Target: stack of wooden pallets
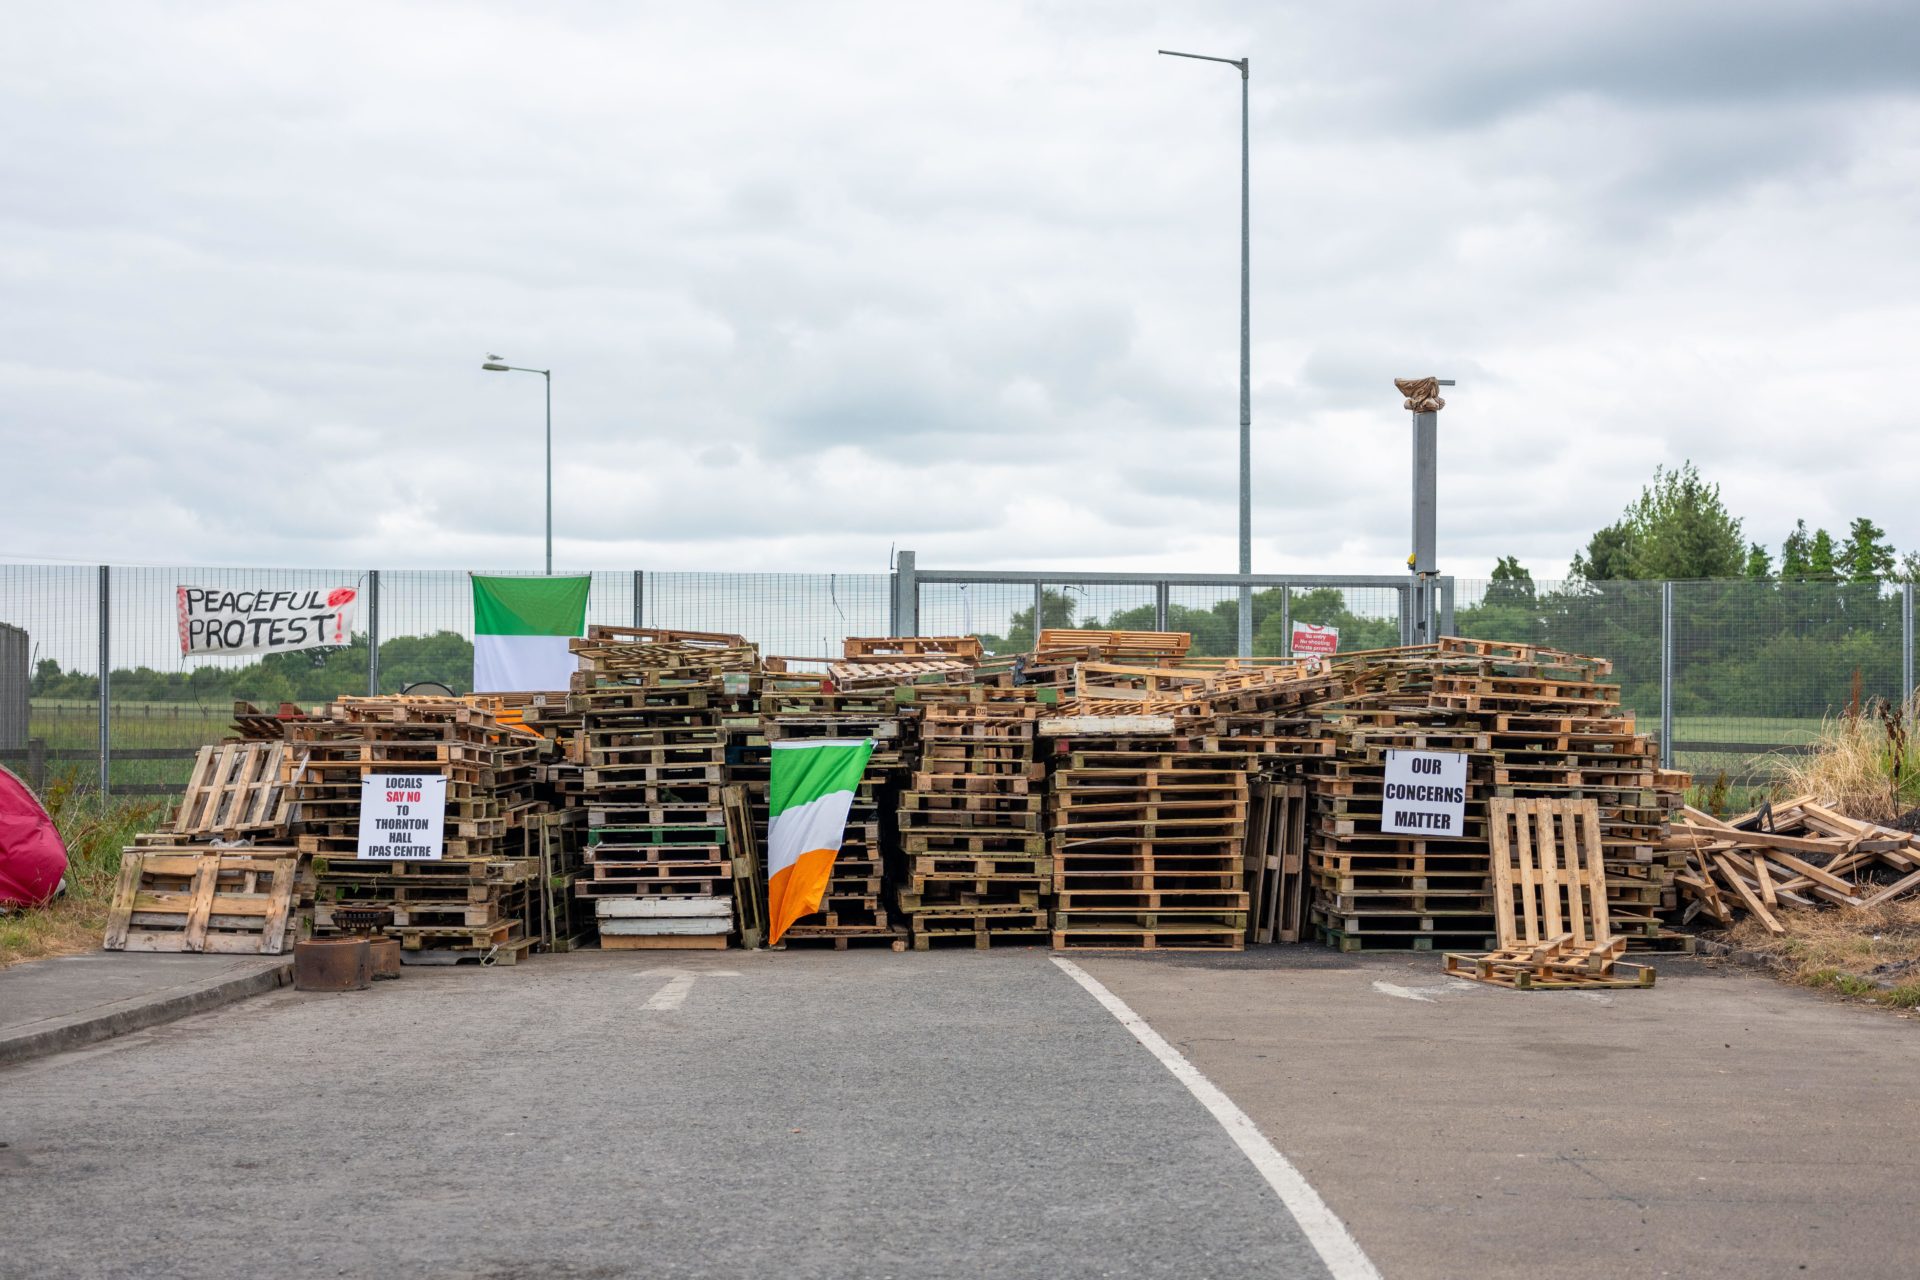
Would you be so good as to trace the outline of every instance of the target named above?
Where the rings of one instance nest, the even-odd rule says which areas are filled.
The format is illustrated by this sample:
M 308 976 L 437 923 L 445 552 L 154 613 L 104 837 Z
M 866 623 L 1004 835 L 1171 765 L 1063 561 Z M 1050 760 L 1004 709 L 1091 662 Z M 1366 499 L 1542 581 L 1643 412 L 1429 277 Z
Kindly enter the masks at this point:
M 1039 663 L 1082 661 L 1146 666 L 1172 663 L 1184 657 L 1192 646 L 1191 634 L 1183 632 L 1157 632 L 1084 629 L 1045 628 L 1040 631 L 1033 655 Z
M 1172 716 L 1081 717 L 1048 718 L 1039 727 L 1052 749 L 1047 799 L 1056 901 L 1052 938 L 1055 948 L 1202 949 L 1237 950 L 1243 946 L 1250 916 L 1244 864 L 1248 800 L 1248 754 L 1207 750 L 1202 739 L 1184 734 Z
M 1007 689 L 994 701 L 937 702 L 925 707 L 919 727 L 919 760 L 910 788 L 901 795 L 898 812 L 903 858 L 895 897 L 917 950 L 956 944 L 982 948 L 1014 942 L 1044 942 L 1048 934 L 1052 871 L 1044 829 L 1044 766 L 1036 756 L 1036 726 L 1043 707 L 1031 690 Z
M 568 706 L 581 717 L 582 794 L 587 814 L 586 870 L 574 886 L 579 897 L 591 899 L 603 949 L 723 948 L 734 928 L 733 879 L 722 793 L 727 777 L 728 721 L 751 715 L 757 654 L 740 636 L 596 626 L 572 646 L 582 661 Z
M 884 896 L 885 871 L 883 814 L 897 793 L 909 746 L 905 719 L 890 692 L 830 690 L 823 685 L 811 691 L 791 687 L 762 695 L 762 728 L 769 743 L 815 740 L 871 740 L 876 744 L 853 798 L 842 842 L 820 912 L 796 920 L 783 935 L 786 943 L 799 946 L 829 946 L 843 950 L 855 945 L 904 949 L 908 934 Z M 766 794 L 762 790 L 756 812 L 760 847 L 765 848 Z
M 1316 885 L 1315 925 L 1323 940 L 1345 949 L 1486 949 L 1495 937 L 1486 806 L 1490 799 L 1593 799 L 1598 808 L 1613 929 L 1637 947 L 1671 944 L 1660 916 L 1673 906 L 1677 859 L 1662 846 L 1665 824 L 1685 779 L 1658 771 L 1652 741 L 1637 732 L 1603 661 L 1534 647 L 1449 638 L 1436 645 L 1377 652 L 1335 660 L 1349 694 L 1321 710 L 1330 750 L 1302 762 L 1313 809 L 1310 862 Z M 1456 838 L 1384 834 L 1381 829 L 1386 752 L 1393 750 L 1453 751 L 1468 756 L 1464 831 Z
M 835 688 L 843 691 L 894 687 L 929 682 L 964 682 L 984 655 L 980 640 L 973 636 L 947 637 L 848 637 L 844 642 L 842 659 L 829 665 L 828 673 Z
M 385 931 L 401 941 L 404 962 L 452 964 L 465 960 L 511 965 L 540 939 L 542 924 L 532 886 L 540 871 L 540 830 L 546 808 L 534 795 L 536 765 L 546 749 L 541 740 L 502 727 L 492 709 L 457 698 L 380 697 L 337 699 L 311 719 L 287 721 L 284 730 L 300 757 L 286 764 L 285 780 L 296 785 L 298 846 L 313 858 L 317 879 L 315 928 L 328 931 L 336 905 L 391 908 L 395 920 Z M 359 814 L 363 776 L 394 773 L 446 776 L 445 844 L 438 861 L 375 860 L 358 858 Z

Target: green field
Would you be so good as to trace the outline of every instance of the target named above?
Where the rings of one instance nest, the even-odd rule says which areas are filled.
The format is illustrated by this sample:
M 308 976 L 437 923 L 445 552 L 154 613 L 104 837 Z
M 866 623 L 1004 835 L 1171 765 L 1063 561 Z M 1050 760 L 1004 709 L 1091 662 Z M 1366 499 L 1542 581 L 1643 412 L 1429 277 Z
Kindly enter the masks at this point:
M 1816 737 L 1822 721 L 1814 718 L 1714 715 L 1675 715 L 1675 739 L 1678 744 L 1696 741 L 1793 744 L 1810 742 Z
M 217 742 L 230 732 L 231 704 L 114 703 L 111 708 L 109 747 L 114 752 L 197 749 L 201 745 Z M 30 709 L 29 738 L 42 740 L 51 756 L 47 764 L 49 781 L 65 778 L 89 787 L 97 778 L 97 703 L 35 701 Z M 183 786 L 192 769 L 191 756 L 174 759 L 112 759 L 111 780 L 114 787 Z M 11 754 L 4 761 L 17 770 L 24 768 L 24 758 Z M 85 760 L 57 759 L 60 753 L 86 752 Z

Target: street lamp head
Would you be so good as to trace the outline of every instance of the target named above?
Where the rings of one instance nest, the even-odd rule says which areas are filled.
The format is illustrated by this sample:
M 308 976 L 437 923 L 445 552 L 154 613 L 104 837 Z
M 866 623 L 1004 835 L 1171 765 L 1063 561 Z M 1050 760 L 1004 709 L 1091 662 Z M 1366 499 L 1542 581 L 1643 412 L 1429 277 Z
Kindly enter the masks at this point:
M 509 371 L 510 367 L 504 363 L 495 359 L 486 361 L 482 366 L 483 370 L 494 371 Z

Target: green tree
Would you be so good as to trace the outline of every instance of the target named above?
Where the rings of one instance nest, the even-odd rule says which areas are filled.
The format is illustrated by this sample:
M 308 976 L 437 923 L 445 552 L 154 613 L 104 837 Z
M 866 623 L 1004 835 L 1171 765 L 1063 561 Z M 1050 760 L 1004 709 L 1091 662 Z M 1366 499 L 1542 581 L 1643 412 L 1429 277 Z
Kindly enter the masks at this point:
M 1490 585 L 1484 597 L 1484 603 L 1490 606 L 1509 605 L 1534 606 L 1537 602 L 1537 592 L 1530 571 L 1520 565 L 1516 557 L 1501 557 L 1494 568 Z
M 1632 531 L 1623 520 L 1599 530 L 1591 537 L 1584 553 L 1576 553 L 1570 568 L 1570 577 L 1590 582 L 1625 579 L 1634 577 L 1634 543 Z
M 1763 544 L 1755 542 L 1749 545 L 1745 576 L 1751 580 L 1764 581 L 1771 577 L 1771 556 Z
M 1706 482 L 1689 460 L 1678 471 L 1657 467 L 1653 481 L 1625 511 L 1621 520 L 1594 534 L 1585 553 L 1576 555 L 1572 565 L 1572 576 L 1590 582 L 1623 579 L 1654 580 L 1724 579 L 1740 576 L 1748 559 L 1741 521 L 1727 512 L 1718 485 Z
M 1860 584 L 1876 584 L 1896 573 L 1896 557 L 1892 545 L 1886 541 L 1884 530 L 1864 516 L 1853 520 L 1846 540 L 1839 552 L 1838 569 L 1847 581 Z
M 1809 555 L 1811 539 L 1807 532 L 1804 519 L 1798 519 L 1794 529 L 1783 542 L 1780 575 L 1783 581 L 1797 582 L 1807 580 L 1811 570 Z
M 30 695 L 34 697 L 53 697 L 52 691 L 64 677 L 58 662 L 50 658 L 42 658 L 35 666 L 34 673 L 30 683 Z
M 1003 637 L 984 633 L 980 636 L 983 646 L 992 653 L 1001 654 L 1030 652 L 1034 647 L 1036 636 L 1033 620 L 1034 609 L 1030 606 L 1011 615 L 1008 632 Z M 1072 627 L 1076 601 L 1067 592 L 1043 589 L 1041 603 L 1042 623 L 1040 629 Z M 1151 629 L 1152 609 L 1147 608 L 1148 623 L 1145 627 L 1128 629 Z
M 1835 581 L 1837 577 L 1835 546 L 1829 533 L 1823 527 L 1815 531 L 1808 550 L 1808 580 L 1827 582 Z

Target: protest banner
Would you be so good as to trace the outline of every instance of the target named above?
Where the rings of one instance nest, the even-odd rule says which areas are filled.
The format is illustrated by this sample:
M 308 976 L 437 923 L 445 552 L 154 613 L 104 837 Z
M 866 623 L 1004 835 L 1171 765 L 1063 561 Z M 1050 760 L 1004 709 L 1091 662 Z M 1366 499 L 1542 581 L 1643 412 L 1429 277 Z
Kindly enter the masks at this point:
M 191 657 L 227 654 L 264 654 L 350 643 L 357 590 L 351 587 L 291 590 L 232 590 L 183 586 L 176 588 L 181 655 Z

